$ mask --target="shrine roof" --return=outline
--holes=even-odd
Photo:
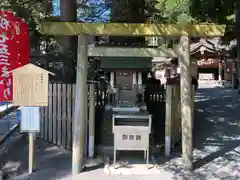
[[[213,42],[209,39],[205,38],[201,38],[198,42],[194,43],[193,42],[190,46],[191,55],[199,52],[202,54],[204,54],[205,50],[207,52],[215,53],[217,53],[222,50],[216,46],[215,42]]]
[[[146,69],[151,68],[152,64],[152,58],[146,57],[99,57],[100,61],[101,61],[100,66],[103,69]]]
[[[227,56],[229,55],[229,51],[231,51],[236,45],[236,40],[231,40],[229,44],[223,44],[221,40],[221,38],[200,38],[200,40],[193,42],[190,46],[191,55],[193,55],[197,53],[201,53],[203,55],[206,53],[204,52],[208,53],[218,55],[216,54]]]

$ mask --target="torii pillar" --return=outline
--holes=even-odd
[[[87,122],[87,99],[88,95],[87,86],[88,54],[88,35],[81,33],[83,34],[79,34],[78,39],[78,46],[77,63],[76,72],[77,70],[76,85],[76,91],[74,116],[73,123],[72,122],[73,130],[73,136],[72,157],[72,174],[77,174],[83,169],[84,165],[84,152],[86,144],[86,134],[87,128],[86,130]]]
[[[181,104],[181,109],[182,131],[182,150],[183,162],[186,170],[193,170],[193,131],[192,133],[193,127],[193,122],[192,117],[193,119],[192,102],[192,90],[191,79],[192,81],[190,66],[191,68],[190,53],[190,37],[188,36],[182,36],[180,39],[180,43],[181,45],[180,50],[182,54],[182,58],[180,58],[180,72]]]

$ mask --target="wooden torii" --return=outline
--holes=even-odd
[[[85,138],[85,131],[87,120],[87,80],[88,56],[107,56],[150,57],[180,57],[181,79],[181,109],[182,131],[182,152],[184,165],[187,170],[193,170],[193,139],[192,132],[193,128],[192,113],[191,85],[190,62],[190,37],[219,37],[224,35],[225,31],[225,25],[208,24],[192,25],[164,24],[141,24],[119,23],[86,23],[64,22],[43,22],[40,27],[43,34],[55,35],[78,36],[78,51],[77,68],[75,110],[73,125],[73,135],[72,158],[72,174],[74,175],[79,173],[83,168],[83,157]],[[88,39],[89,35],[102,36],[100,35],[113,36],[157,36],[180,37],[180,44],[173,49],[165,48],[113,48],[89,46]]]

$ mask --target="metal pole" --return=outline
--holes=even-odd
[[[86,109],[87,105],[86,101],[87,91],[87,79],[88,57],[88,35],[84,34],[80,34],[78,37],[78,53],[77,66],[76,73],[77,71],[76,86],[75,107],[74,117],[73,122],[73,136],[72,157],[72,174],[75,175],[79,173],[80,173],[83,168],[84,164],[84,146],[86,138],[86,128],[87,118]]]
[[[193,134],[192,130],[193,126],[192,117],[192,98],[191,94],[192,94],[191,78],[190,69],[191,62],[190,61],[190,38],[187,36],[182,36],[180,40],[180,44],[182,45],[181,50],[180,68],[180,72],[181,78],[180,76],[181,94],[181,109],[182,131],[182,152],[184,164],[186,169],[189,170],[193,170],[193,139],[192,134]]]
[[[94,156],[94,146],[95,140],[94,142],[95,136],[95,84],[90,84],[89,95],[89,144],[88,148],[89,152],[88,153],[89,157],[93,158]]]

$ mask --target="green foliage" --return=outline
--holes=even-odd
[[[224,24],[232,24],[234,23],[235,5],[237,1],[238,0],[227,0],[229,1],[223,0],[191,0],[192,2],[190,8],[191,13],[197,21],[202,22],[210,22]]]
[[[184,24],[191,23],[193,20],[189,12],[189,0],[155,0],[154,5],[155,11],[153,14],[154,17],[155,15],[155,22],[160,23],[177,23]]]
[[[192,2],[190,5],[190,12],[196,21],[197,22],[204,22],[222,24],[226,24],[227,26],[225,37],[222,39],[226,42],[236,37],[235,18],[236,3],[240,1],[238,0],[191,0]]]
[[[224,40],[228,41],[236,36],[235,19],[235,15],[236,3],[240,3],[240,0],[227,0],[229,1],[223,0],[147,0],[147,10],[148,22],[153,23],[177,23],[181,24],[196,23],[210,23],[225,24],[227,25],[226,34]]]
[[[227,0],[229,1],[223,0],[155,0],[155,11],[154,15],[157,14],[161,16],[162,16],[161,20],[164,19],[166,23],[167,22],[172,23],[176,22],[177,23],[186,23],[197,22],[212,23],[229,24],[233,24],[235,20],[235,5],[237,1],[238,0]]]
[[[49,9],[48,5],[52,4],[50,0],[5,0],[0,2],[0,8],[12,11],[16,13],[16,16],[22,17],[26,22],[29,26],[31,45],[32,48],[37,48],[39,45],[39,43],[43,36],[40,34],[39,29],[39,20],[44,19],[51,18],[51,14],[48,13]]]

